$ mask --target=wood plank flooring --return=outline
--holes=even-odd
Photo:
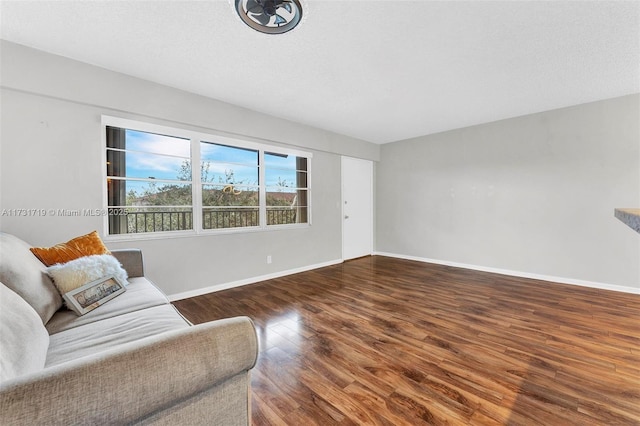
[[[240,314],[252,317],[257,327],[261,348],[258,363],[252,373],[252,416],[254,425],[503,425],[640,425],[640,296],[630,294],[550,283],[378,256],[372,257],[175,302],[176,307],[195,324]]]

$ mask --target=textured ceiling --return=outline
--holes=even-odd
[[[640,92],[640,1],[567,1],[335,1],[303,0],[306,14],[301,26],[283,35],[264,35],[250,29],[236,16],[229,1],[1,1],[1,38],[14,42],[277,116],[376,143],[384,143],[551,109]]]

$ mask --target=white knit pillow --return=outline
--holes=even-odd
[[[57,264],[47,268],[47,272],[52,278],[56,286],[62,295],[83,285],[95,280],[106,276],[113,275],[124,285],[128,284],[127,280],[128,276],[117,259],[111,255],[89,255],[73,260],[63,264]]]

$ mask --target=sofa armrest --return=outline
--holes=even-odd
[[[246,374],[256,363],[258,351],[257,337],[252,321],[246,317],[236,317],[202,324],[144,339],[89,357],[47,368],[38,373],[3,383],[0,387],[0,425],[22,424],[127,424],[134,423],[213,387],[239,374]]]
[[[111,254],[116,257],[126,271],[129,277],[131,278],[144,276],[144,263],[141,249],[117,249],[115,250],[111,250]]]

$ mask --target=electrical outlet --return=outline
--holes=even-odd
[[[267,257],[267,264],[271,264],[272,262],[272,257],[273,256],[269,255]]]

